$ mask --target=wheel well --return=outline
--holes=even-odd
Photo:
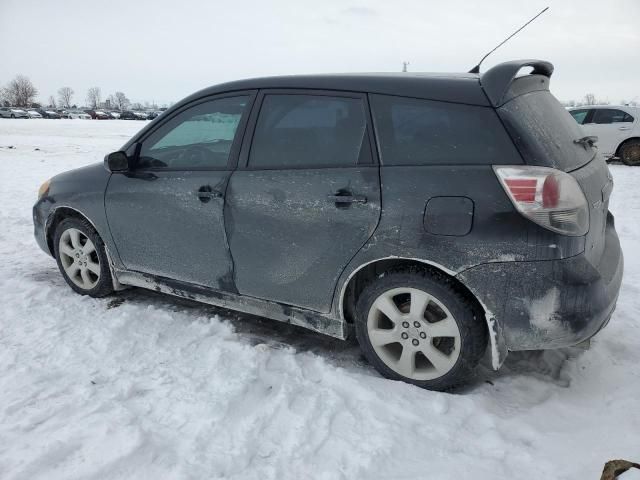
[[[353,323],[355,316],[355,306],[359,297],[366,285],[385,272],[394,269],[407,269],[416,268],[446,276],[463,295],[472,303],[484,320],[485,314],[484,310],[480,303],[469,289],[457,279],[438,267],[421,262],[417,260],[392,258],[393,259],[383,259],[369,264],[360,269],[348,282],[340,305],[343,316],[347,323]]]
[[[620,156],[620,152],[623,146],[631,141],[640,141],[640,137],[632,137],[626,139],[622,142],[620,144],[617,148],[615,154],[616,158]]]
[[[83,219],[89,221],[86,217],[76,210],[68,207],[61,207],[56,209],[53,215],[49,218],[45,227],[46,231],[46,239],[48,248],[52,256],[54,255],[54,237],[57,226],[64,219],[72,217]]]

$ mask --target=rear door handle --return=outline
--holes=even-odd
[[[210,186],[202,186],[196,193],[197,197],[204,203],[205,203],[215,198],[223,198],[223,193],[217,190],[213,190]]]
[[[618,127],[619,130],[629,130],[632,128],[625,126],[621,127]]]
[[[347,194],[345,195],[328,195],[328,201],[338,204],[345,203],[345,204],[356,203],[364,204],[367,203],[367,197],[365,196]]]

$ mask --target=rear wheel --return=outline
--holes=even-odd
[[[445,390],[465,382],[473,372],[487,346],[486,328],[480,314],[474,306],[456,287],[452,281],[443,275],[419,270],[392,271],[367,286],[359,297],[356,308],[356,334],[363,352],[372,365],[385,377],[400,380],[433,390]]]
[[[54,240],[55,256],[61,273],[71,288],[78,293],[95,297],[100,297],[110,294],[113,290],[112,280],[105,248],[103,243],[99,236],[88,221],[78,218],[66,218],[56,228]]]
[[[640,140],[631,140],[622,145],[620,149],[620,155],[621,161],[625,164],[629,166],[636,166],[640,165]]]

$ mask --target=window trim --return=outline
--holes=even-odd
[[[239,152],[245,133],[248,121],[252,113],[256,98],[257,90],[240,90],[221,93],[198,98],[186,104],[173,112],[165,118],[159,117],[161,121],[151,129],[143,134],[135,143],[135,151],[133,158],[131,172],[177,172],[204,171],[232,171],[237,168]],[[139,154],[143,143],[152,135],[174,118],[190,108],[195,107],[201,104],[220,99],[238,97],[243,96],[248,97],[247,107],[243,113],[237,127],[231,147],[227,164],[225,167],[201,167],[179,168],[148,167],[138,168]]]
[[[237,170],[250,171],[273,171],[296,170],[338,169],[347,168],[378,167],[379,163],[378,152],[372,122],[371,112],[367,94],[362,92],[335,90],[302,89],[296,88],[287,89],[279,88],[267,88],[259,90],[246,128],[237,166]],[[371,161],[367,163],[360,162],[360,158],[352,165],[327,165],[323,164],[315,165],[292,166],[252,167],[248,163],[258,120],[264,99],[268,95],[298,95],[321,96],[350,98],[357,99],[363,102],[366,131],[368,135],[371,155]]]

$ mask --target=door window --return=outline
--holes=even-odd
[[[579,110],[572,110],[569,112],[574,119],[575,119],[577,123],[581,125],[584,124],[586,118],[590,110],[586,109],[581,109]]]
[[[355,98],[307,95],[268,94],[264,98],[256,126],[249,158],[249,166],[253,168],[296,168],[333,167],[355,165],[360,161],[367,164],[370,157],[368,138],[366,134],[366,119],[363,101]]]
[[[249,102],[249,96],[239,96],[211,100],[192,107],[182,112],[164,124],[150,135],[142,144],[136,168],[151,169],[177,169],[181,170],[198,169],[223,169],[227,168],[232,145],[239,124]]]
[[[623,111],[615,109],[596,109],[594,115],[593,119],[593,123],[598,124],[625,123],[634,121],[633,117],[627,113]]]

